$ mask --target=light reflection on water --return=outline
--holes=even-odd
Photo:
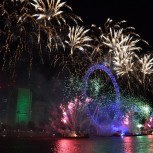
[[[132,146],[133,148],[132,143],[132,141],[133,137],[124,137],[123,141],[123,145],[124,151],[126,153],[132,153],[133,151]]]
[[[126,137],[121,138],[119,137],[108,137],[89,139],[82,139],[76,140],[66,139],[62,139],[57,141],[54,147],[54,152],[57,153],[153,153],[153,136],[151,135],[152,136],[148,136]]]
[[[151,135],[147,136],[143,136],[133,137],[124,137],[123,141],[123,145],[124,151],[126,153],[153,153],[153,144],[152,146],[153,140],[153,136]]]
[[[59,139],[41,140],[27,141],[29,140],[23,141],[25,140],[19,141],[0,141],[0,153],[153,153],[153,135],[149,135],[151,136],[123,137],[124,138],[118,137],[110,137],[94,138],[90,138],[70,139]]]
[[[78,140],[74,139],[76,140],[68,139],[62,139],[58,141],[57,140],[54,150],[55,153],[82,153],[82,152],[86,153],[90,153],[91,151],[92,149],[93,151],[93,142],[95,145],[95,142],[88,139],[76,139]]]

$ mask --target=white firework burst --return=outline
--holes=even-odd
[[[115,73],[116,71],[117,76],[122,76],[126,74],[128,74],[128,73],[133,71],[133,64],[134,66],[133,57],[133,53],[131,52],[126,52],[126,50],[122,50],[122,52],[118,51],[115,51],[115,55],[113,59],[114,67]]]
[[[93,36],[92,34],[93,42],[93,52],[91,52],[92,63],[93,61],[96,62],[98,58],[99,60],[97,61],[103,63],[113,71],[118,76],[116,77],[120,78],[121,85],[126,77],[127,81],[127,88],[131,90],[132,84],[133,83],[135,84],[136,79],[138,83],[136,87],[139,91],[140,88],[137,86],[142,86],[142,84],[144,89],[147,84],[149,78],[151,81],[151,76],[153,67],[152,65],[153,61],[150,56],[146,55],[142,58],[140,59],[139,54],[142,49],[139,45],[140,42],[143,42],[149,45],[148,42],[144,41],[138,34],[134,32],[135,27],[134,29],[133,27],[121,26],[121,24],[127,22],[125,21],[118,22],[114,24],[112,20],[108,19],[105,23],[104,25],[104,29],[101,27],[97,27],[96,25],[92,25],[93,29]],[[145,75],[148,74],[147,76]]]
[[[78,50],[84,51],[84,47],[92,47],[90,46],[92,45],[88,44],[91,40],[92,42],[92,38],[88,36],[87,37],[87,33],[89,30],[90,29],[84,30],[84,27],[77,26],[75,27],[74,25],[73,27],[69,27],[69,31],[68,36],[69,40],[64,41],[70,46],[71,50],[71,55],[73,54],[75,49],[80,49]]]
[[[32,15],[35,17],[37,17],[37,20],[42,20],[47,21],[45,20],[52,21],[50,20],[55,19],[58,23],[59,24],[61,25],[61,21],[64,21],[62,22],[66,23],[66,21],[63,15],[64,14],[62,10],[63,7],[65,7],[71,10],[73,9],[70,6],[66,5],[66,2],[61,2],[61,0],[45,0],[47,1],[39,0],[33,0],[33,2],[29,3],[35,7],[35,10],[39,13]],[[73,17],[74,16],[69,16],[69,18],[70,18],[76,22],[76,21],[75,17],[80,20],[81,20],[81,18],[77,16]]]
[[[117,30],[110,28],[110,32],[109,35],[105,36],[103,36],[104,40],[103,44],[104,42],[104,44],[109,47],[109,52],[120,51],[127,49],[125,50],[130,51],[132,51],[139,50],[137,51],[141,50],[141,47],[138,47],[136,46],[137,44],[140,40],[141,39],[137,39],[135,38],[130,34],[127,35],[123,33],[123,28],[118,30]]]
[[[141,65],[140,69],[141,71],[144,75],[151,74],[153,73],[153,58],[151,58],[151,55],[144,55],[143,57],[139,59],[139,61]]]

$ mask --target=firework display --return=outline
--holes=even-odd
[[[143,43],[149,45],[146,41],[142,39],[138,34],[134,32],[134,28],[125,26],[126,21],[123,21],[115,23],[109,18],[104,25],[104,28],[93,25],[91,26],[91,30],[88,29],[83,32],[83,28],[79,27],[75,28],[69,28],[68,39],[70,39],[65,41],[69,48],[67,52],[58,54],[56,56],[54,64],[62,65],[62,72],[64,70],[72,75],[79,76],[83,76],[88,67],[93,64],[98,64],[100,63],[104,65],[112,71],[116,78],[120,87],[128,90],[128,92],[138,92],[141,87],[144,91],[148,90],[153,87],[150,86],[150,82],[152,82],[153,65],[152,60],[152,56],[151,52],[144,53],[146,52],[137,44]],[[125,84],[125,80],[128,82]],[[133,87],[134,84],[134,89]]]
[[[152,109],[147,103],[145,99],[137,97],[133,97],[125,96],[127,97],[122,96],[121,104],[121,108],[123,113],[123,122],[124,126],[126,126],[128,128],[129,132],[133,132],[133,133],[137,131],[138,131],[138,126],[140,123],[141,125],[144,118],[145,120],[149,117],[152,110]],[[145,128],[145,125],[144,126]]]
[[[102,70],[108,74],[111,79],[114,86],[115,91],[116,95],[116,103],[118,103],[119,105],[120,101],[120,94],[118,85],[113,75],[110,70],[105,67],[105,66],[101,64],[97,64],[95,65],[94,65],[90,67],[89,68],[84,77],[83,80],[82,95],[83,97],[87,97],[86,92],[86,88],[88,79],[91,73],[98,69]]]
[[[64,136],[70,136],[74,137],[78,136],[82,136],[82,134],[86,134],[89,124],[89,118],[86,113],[86,108],[88,104],[88,99],[86,99],[86,103],[85,101],[84,103],[81,97],[75,97],[66,103],[60,104],[59,108],[55,109],[55,107],[51,113],[51,117],[50,120],[49,129],[52,130],[54,129],[54,131],[59,133],[63,135]]]
[[[89,30],[90,29],[84,30],[84,28],[82,27],[76,26],[78,27],[69,27],[69,31],[68,38],[69,36],[69,41],[65,41],[69,46],[70,44],[71,52],[70,54],[72,55],[75,49],[78,49],[82,51],[83,53],[84,49],[83,47],[90,47],[92,46],[86,43],[87,42],[88,42],[92,40],[89,36],[86,36],[86,34]]]
[[[42,1],[44,0],[18,1],[14,0],[10,1],[5,0],[0,5],[1,16],[0,17],[1,24],[0,29],[1,42],[0,52],[3,58],[2,67],[4,69],[8,69],[14,75],[17,63],[28,63],[29,71],[29,75],[32,68],[33,61],[43,63],[47,60],[50,64],[60,68],[67,73],[83,76],[88,67],[92,64],[101,63],[108,67],[116,77],[120,88],[126,88],[130,92],[138,91],[141,86],[145,90],[149,90],[151,87],[153,68],[152,55],[151,53],[145,53],[139,45],[142,42],[149,44],[142,39],[138,34],[134,32],[134,27],[125,26],[126,21],[114,22],[109,17],[102,28],[92,24],[91,29],[87,29],[83,26],[78,25],[81,18],[74,14],[70,6],[60,0],[52,0]],[[130,88],[137,82],[134,88]],[[124,82],[125,78],[127,81],[126,85]]]
[[[148,86],[147,82],[150,81],[151,77],[152,70],[152,55],[150,54],[148,55],[141,52],[142,48],[138,46],[138,43],[143,42],[147,44],[149,44],[147,42],[141,39],[139,35],[134,32],[134,28],[132,27],[127,27],[121,26],[127,21],[123,21],[115,23],[110,19],[108,19],[104,25],[104,29],[102,31],[102,28],[95,25],[92,25],[93,31],[95,32],[96,30],[96,35],[93,34],[93,40],[95,40],[94,47],[94,51],[93,49],[92,56],[93,58],[99,56],[99,58],[98,63],[102,63],[110,69],[115,74],[117,79],[120,86],[121,87],[124,82],[125,78],[127,81],[126,87],[124,84],[124,88],[127,88],[129,92],[132,91],[139,89],[140,85],[142,88],[145,82]],[[133,82],[137,81],[137,83],[134,89],[130,87],[135,83]],[[146,74],[143,70],[146,69],[149,73]],[[144,77],[147,77],[146,81],[144,81]]]
[[[71,133],[74,136],[81,134],[85,129],[95,130],[97,134],[112,134],[117,131],[122,132],[136,133],[142,120],[148,118],[145,124],[146,129],[152,128],[152,116],[149,118],[151,107],[143,100],[137,96],[141,94],[145,97],[147,92],[153,93],[152,79],[153,77],[153,57],[151,52],[144,51],[140,44],[150,45],[135,32],[135,27],[126,26],[126,21],[114,22],[112,19],[108,18],[104,25],[100,27],[94,24],[89,28],[84,27],[83,23],[81,18],[73,13],[72,8],[64,2],[60,0],[5,0],[0,3],[0,50],[1,68],[10,72],[13,78],[16,74],[17,69],[23,65],[28,66],[29,78],[34,64],[48,64],[59,71],[59,75],[63,73],[68,78],[68,82],[65,86],[64,100],[69,101],[68,103],[60,105],[59,112],[52,111],[50,128],[63,134],[67,134]],[[53,119],[57,118],[56,123]],[[107,83],[108,85],[106,90]]]
[[[72,77],[69,82],[69,86],[65,87],[67,88],[66,93],[72,95],[72,93],[80,93],[81,88],[82,90],[82,98],[85,104],[87,104],[84,110],[87,113],[90,120],[90,129],[88,126],[88,128],[91,134],[92,133],[94,128],[95,131],[94,134],[99,135],[112,135],[116,132],[120,133],[122,135],[134,134],[138,134],[140,133],[140,129],[139,124],[142,128],[143,127],[142,122],[142,120],[147,119],[149,116],[152,109],[151,108],[146,102],[143,98],[134,97],[130,96],[125,96],[121,94],[120,98],[119,88],[116,81],[114,81],[113,76],[110,71],[109,69],[108,69],[104,66],[100,64],[96,64],[98,65],[92,65],[87,71],[83,79],[82,85],[80,82],[82,81],[77,78],[78,79],[76,79]],[[118,89],[114,89],[116,93],[112,93],[111,91],[107,93],[107,95],[103,93],[99,93],[101,87],[104,89],[104,85],[100,87],[100,85],[97,78],[92,79],[88,81],[90,75],[97,69],[100,69],[106,72],[109,76],[115,83],[114,87]],[[103,96],[101,96],[98,100],[95,93],[95,99],[88,97],[87,96],[86,90],[90,90],[88,89],[92,88],[98,93]],[[62,121],[66,123],[65,117],[67,118],[68,117],[63,115]],[[88,82],[90,86],[90,82],[92,82],[92,86],[91,86],[87,88],[87,84]],[[94,85],[99,88],[96,89],[93,85]],[[61,107],[64,109],[65,111],[65,107]],[[79,111],[79,109],[75,111]],[[102,84],[106,84],[106,81],[105,83]],[[84,126],[87,128],[85,125]]]
[[[114,92],[111,86],[109,86],[104,82],[103,78],[101,78],[97,76],[96,77],[88,79],[88,86],[85,87],[87,88],[83,90],[87,90],[88,96],[92,98],[92,99],[96,99],[98,102],[98,98],[99,99],[103,98],[101,97],[101,93],[103,93],[103,96],[111,93],[115,93]],[[73,97],[80,95],[82,95],[81,90],[82,92],[82,87],[84,83],[82,80],[83,79],[78,77],[73,76],[65,78],[63,93],[64,97],[64,102],[66,99],[66,101],[72,98]]]
[[[27,1],[15,1],[17,0],[8,1],[6,0],[0,3],[0,13],[1,11],[0,20],[0,36],[1,38],[0,43],[1,45],[0,50],[1,56],[3,60],[2,65],[2,69],[8,69],[14,76],[17,64],[22,62],[27,64],[28,62],[29,72],[30,72],[32,68],[33,61],[44,63],[44,59],[51,60],[51,53],[58,49],[58,47],[62,48],[64,51],[65,45],[62,39],[61,33],[63,32],[62,27],[68,30],[68,19],[77,23],[78,20],[82,19],[76,15],[72,13],[66,13],[61,10],[65,7],[71,11],[72,11],[70,6],[66,5],[66,3],[59,0],[57,2],[53,0],[47,0],[46,2],[41,0],[35,1],[37,0]],[[48,56],[46,59],[46,54]]]
[[[152,132],[153,126],[153,113],[151,113],[151,114],[146,120],[144,126],[144,128],[147,132]],[[152,134],[153,133],[151,133],[151,134]]]

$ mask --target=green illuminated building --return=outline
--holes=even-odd
[[[31,109],[32,99],[32,95],[30,89],[20,88],[18,90],[17,102],[16,115],[16,122],[19,123],[23,123],[27,124],[30,121],[31,117]]]

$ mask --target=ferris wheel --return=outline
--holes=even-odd
[[[112,83],[114,87],[115,93],[115,101],[108,105],[106,103],[105,107],[102,103],[98,102],[98,103],[93,102],[96,100],[92,99],[90,102],[87,108],[87,112],[89,116],[92,123],[93,124],[97,127],[100,126],[102,126],[101,122],[103,122],[103,124],[107,125],[106,121],[107,123],[111,122],[119,115],[118,112],[119,112],[118,110],[120,106],[120,94],[118,85],[114,76],[110,70],[108,68],[101,64],[95,64],[88,68],[83,79],[82,94],[82,95],[85,100],[88,96],[87,94],[88,80],[90,76],[93,72],[97,70],[101,70],[105,72],[109,77],[110,78]]]

